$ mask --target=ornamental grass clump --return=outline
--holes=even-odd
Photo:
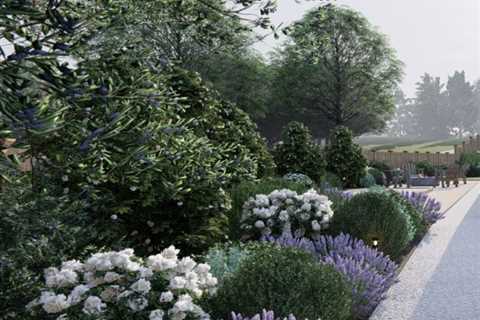
[[[332,225],[333,233],[338,234],[343,232],[351,235],[356,238],[363,240],[366,244],[373,244],[375,240],[379,250],[390,256],[394,260],[398,259],[415,236],[416,230],[411,217],[404,209],[400,202],[388,193],[383,191],[369,191],[355,195],[336,210]]]
[[[304,250],[316,255],[320,262],[326,264],[331,265],[338,271],[344,275],[352,289],[352,314],[357,319],[367,319],[376,307],[385,297],[386,292],[396,281],[396,277],[397,265],[381,252],[373,248],[368,247],[362,240],[357,240],[347,234],[341,234],[335,237],[329,236],[321,236],[312,241],[306,238],[293,236],[291,233],[286,233],[277,238],[269,237],[266,241],[272,242],[284,247],[292,247]]]
[[[216,296],[208,301],[205,308],[214,319],[227,319],[232,310],[240,314],[249,315],[255,314],[264,308],[272,311],[280,318],[293,314],[299,319],[346,320],[351,316],[351,289],[342,275],[331,266],[319,264],[315,257],[310,253],[294,248],[286,248],[264,244],[258,248],[241,263],[238,271],[225,279],[218,289]]]
[[[194,319],[202,319],[208,316],[196,302],[200,297],[211,294],[215,291],[217,280],[209,271],[210,267],[206,264],[198,264],[190,257],[178,259],[179,250],[171,246],[159,254],[151,256],[144,260],[135,256],[132,248],[117,252],[106,252],[94,254],[84,262],[74,260],[64,262],[59,269],[54,267],[45,270],[45,288],[42,292],[40,297],[31,302],[27,307],[37,316],[44,314],[57,316],[61,319],[95,318],[112,319],[124,319],[129,318],[157,320],[168,319],[183,319],[187,317]]]
[[[258,194],[254,197],[250,198],[243,206],[243,213],[241,221],[241,227],[249,238],[258,238],[262,236],[275,235],[280,235],[286,230],[293,230],[298,231],[307,236],[317,235],[328,227],[333,214],[331,207],[331,203],[327,196],[318,194],[313,188],[300,195],[293,191],[286,189],[275,190],[268,195],[262,194]]]
[[[404,191],[400,194],[422,214],[424,220],[427,224],[431,225],[444,218],[445,216],[444,212],[441,212],[441,204],[435,199],[422,192]]]

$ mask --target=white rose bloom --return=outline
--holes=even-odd
[[[309,203],[305,203],[301,206],[301,210],[308,211],[312,210],[311,209],[311,204]]]
[[[121,290],[120,286],[116,285],[113,285],[108,287],[101,292],[100,297],[103,301],[110,302],[114,301],[119,295],[121,291]]]
[[[317,220],[313,220],[311,223],[312,229],[315,231],[320,231],[321,229],[321,225],[319,224]]]
[[[163,320],[164,315],[164,311],[160,309],[156,309],[156,310],[151,311],[149,316],[149,320]]]
[[[288,221],[289,219],[289,215],[287,211],[286,210],[282,210],[279,214],[279,219],[284,222]]]
[[[71,260],[62,263],[61,269],[66,270],[79,271],[83,270],[84,266],[80,261],[76,260]]]
[[[90,315],[96,315],[100,314],[104,312],[106,307],[106,304],[102,302],[102,301],[99,297],[95,296],[89,296],[85,301],[84,306],[82,310],[85,314]]]
[[[212,275],[210,274],[209,273],[206,277],[206,285],[210,287],[216,286],[218,283],[218,279]]]
[[[192,301],[192,297],[190,295],[186,294],[180,296],[179,297],[177,301],[174,305],[172,309],[176,311],[177,312],[189,312],[193,311],[194,307],[194,305]]]
[[[146,294],[151,291],[151,285],[150,281],[146,280],[142,278],[143,279],[140,279],[131,285],[131,289],[139,293]]]
[[[162,292],[159,301],[162,303],[170,302],[173,301],[174,297],[173,293],[170,291],[165,291],[167,292]]]
[[[185,278],[183,277],[175,276],[177,277],[172,278],[170,281],[169,287],[172,289],[181,289],[185,288],[185,286],[187,282]]]
[[[121,279],[122,277],[121,275],[115,272],[107,272],[104,276],[104,281],[107,283],[109,283],[117,281]]]
[[[144,310],[148,305],[148,301],[146,298],[142,297],[137,297],[139,298],[130,299],[128,300],[127,305],[133,312],[136,312]]]
[[[56,268],[49,268],[45,270],[45,278],[47,287],[53,287],[58,288],[67,287],[76,284],[78,281],[78,274],[74,271],[69,269],[65,269],[59,270]]]
[[[177,272],[180,273],[187,273],[193,270],[196,264],[194,260],[189,257],[185,257],[178,262],[177,267]]]
[[[199,263],[195,269],[197,273],[202,274],[206,274],[210,271],[211,267],[207,264],[203,263],[200,264]]]
[[[263,221],[259,220],[258,219],[255,223],[255,227],[259,229],[261,229],[265,228],[265,223]]]
[[[177,259],[177,256],[179,252],[178,248],[177,250],[173,245],[163,250],[161,253],[162,256],[167,259]]]
[[[306,221],[310,219],[310,214],[308,213],[301,213],[300,215],[300,219],[304,221]]]
[[[321,222],[322,224],[329,223],[330,221],[330,216],[328,215],[324,215],[322,218]]]
[[[83,297],[84,294],[90,290],[90,289],[88,286],[84,285],[78,285],[73,289],[69,295],[67,300],[70,305],[74,305],[79,303],[82,301]]]
[[[158,255],[148,257],[147,260],[147,265],[154,271],[162,271],[171,270],[177,267],[177,260],[175,259],[171,259],[165,258],[162,254],[158,254]]]
[[[140,267],[138,270],[140,277],[145,278],[149,278],[153,276],[153,271],[149,268],[144,267]]]
[[[267,195],[259,194],[260,195],[256,195],[255,199],[256,203],[260,206],[269,206],[270,200],[269,202],[269,197]]]
[[[70,305],[67,300],[67,297],[63,294],[55,295],[55,294],[51,292],[47,292],[47,293],[42,292],[41,296],[40,301],[43,305],[43,309],[49,314],[58,313],[62,312],[69,307],[70,307]]]

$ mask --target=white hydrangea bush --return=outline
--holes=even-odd
[[[284,231],[291,231],[306,236],[314,236],[319,234],[328,227],[334,213],[331,207],[332,203],[327,196],[319,194],[316,190],[311,189],[302,194],[298,194],[294,191],[287,189],[275,190],[267,195],[263,194],[259,194],[251,198],[244,204],[241,221],[241,227],[248,237],[252,237],[277,235],[281,235]]]
[[[45,270],[45,288],[40,297],[29,303],[26,307],[33,313],[59,319],[141,319],[158,320],[209,319],[208,315],[195,303],[201,296],[214,294],[218,280],[210,273],[210,268],[208,264],[197,263],[190,257],[178,258],[179,250],[171,246],[159,254],[143,259],[135,256],[132,249],[99,253],[94,254],[84,262],[76,261],[68,261],[63,263],[60,268],[51,267]]]

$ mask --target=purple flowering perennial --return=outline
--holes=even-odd
[[[261,314],[257,314],[251,318],[245,317],[244,318],[241,314],[237,314],[234,312],[231,313],[231,320],[281,320],[281,318],[275,318],[274,312],[272,311],[267,311],[264,309]],[[293,315],[289,315],[289,316],[283,319],[284,320],[296,320],[296,319]]]
[[[367,319],[376,307],[385,297],[386,292],[396,281],[396,277],[397,265],[381,252],[375,249],[369,247],[361,240],[354,239],[349,234],[341,234],[335,237],[327,236],[320,236],[313,240],[295,237],[290,233],[285,233],[276,239],[272,237],[264,238],[263,241],[272,242],[282,246],[299,248],[312,253],[323,263],[330,265],[343,274],[352,287],[353,299],[353,304],[352,311],[356,318],[361,319]]]
[[[442,219],[446,216],[441,211],[441,205],[438,201],[422,192],[404,191],[400,194],[419,211],[422,215],[426,223],[433,224]]]

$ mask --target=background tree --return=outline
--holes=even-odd
[[[402,64],[396,57],[394,52],[383,35],[377,32],[361,14],[350,9],[334,6],[324,6],[307,13],[302,20],[294,24],[289,35],[291,40],[275,59],[276,75],[272,94],[275,113],[295,115],[329,128],[343,125],[354,129],[356,134],[382,129],[394,111],[394,93],[401,78]]]
[[[427,73],[422,77],[422,82],[417,83],[417,87],[416,96],[413,108],[413,118],[416,119],[415,131],[417,135],[426,138],[436,139],[439,138],[447,138],[450,134],[449,125],[452,114],[448,110],[446,106],[446,96],[443,90],[445,85],[441,83],[440,78],[434,78]]]
[[[478,118],[479,111],[479,107],[475,102],[475,97],[474,86],[469,83],[466,79],[465,72],[461,72],[455,71],[454,75],[449,77],[446,87],[446,102],[450,121],[449,126],[452,130],[456,131],[459,136],[463,137],[466,131],[471,132],[473,131],[473,127]]]
[[[402,90],[398,89],[395,94],[395,105],[396,107],[395,114],[391,121],[389,121],[387,129],[387,134],[395,136],[403,136],[410,135],[414,134],[416,124],[416,120],[412,112],[412,99],[407,98]]]

